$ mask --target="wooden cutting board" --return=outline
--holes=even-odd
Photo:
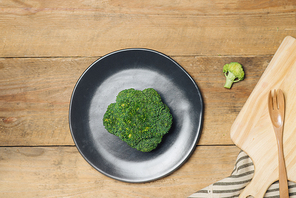
[[[263,197],[266,191],[272,183],[279,179],[278,172],[278,161],[277,146],[274,132],[268,110],[268,94],[270,90],[279,88],[283,90],[285,96],[286,106],[286,110],[284,126],[284,152],[287,170],[288,180],[296,182],[296,40],[289,36],[285,38],[258,82],[233,124],[230,132],[231,138],[235,144],[249,155],[253,161],[255,168],[254,178],[239,196],[244,198],[250,195],[256,198]]]

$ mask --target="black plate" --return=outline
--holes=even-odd
[[[95,61],[82,75],[78,81],[73,91],[70,106],[69,117],[71,133],[74,141],[79,151],[86,161],[99,171],[104,174],[112,178],[122,181],[135,183],[152,181],[168,175],[181,166],[187,160],[194,150],[200,135],[203,113],[203,104],[201,94],[195,82],[182,67],[169,57],[161,53],[147,49],[124,49],[109,54]],[[173,116],[173,124],[169,133],[164,136],[163,140],[156,149],[148,153],[143,153],[132,148],[115,136],[107,132],[104,127],[102,121],[103,116],[109,104],[115,102],[116,96],[122,89],[132,88],[140,90],[151,87],[155,89],[161,96],[163,100],[169,107]]]

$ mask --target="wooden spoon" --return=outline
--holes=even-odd
[[[274,90],[274,92],[273,97],[271,92],[272,91],[270,91],[268,99],[268,104],[269,114],[272,122],[276,137],[277,141],[278,150],[279,170],[279,186],[280,198],[288,198],[289,196],[288,188],[287,175],[283,150],[283,127],[285,112],[285,102],[284,95],[281,89],[278,89],[278,91]]]

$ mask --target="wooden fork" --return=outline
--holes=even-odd
[[[287,175],[285,164],[283,149],[283,127],[285,112],[285,102],[284,95],[281,89],[278,89],[278,91],[274,90],[273,97],[272,95],[271,91],[270,91],[268,99],[268,104],[269,114],[272,122],[276,137],[277,141],[278,150],[279,170],[279,186],[280,198],[288,198],[289,196],[288,188]]]

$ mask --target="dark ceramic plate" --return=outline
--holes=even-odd
[[[161,53],[147,49],[124,49],[109,54],[95,61],[82,75],[78,81],[73,91],[70,105],[69,118],[71,133],[74,141],[79,151],[86,161],[99,171],[104,174],[112,178],[122,181],[135,183],[152,181],[161,178],[170,174],[182,165],[190,156],[195,149],[198,140],[201,133],[201,128],[203,113],[203,103],[201,94],[195,82],[181,66],[169,57]],[[161,96],[164,102],[170,109],[173,116],[173,124],[168,134],[164,136],[163,140],[156,149],[148,153],[143,153],[132,148],[115,136],[107,132],[104,127],[102,121],[103,116],[109,104],[114,102],[118,93],[122,90],[132,88],[140,90],[147,88],[154,88]]]

